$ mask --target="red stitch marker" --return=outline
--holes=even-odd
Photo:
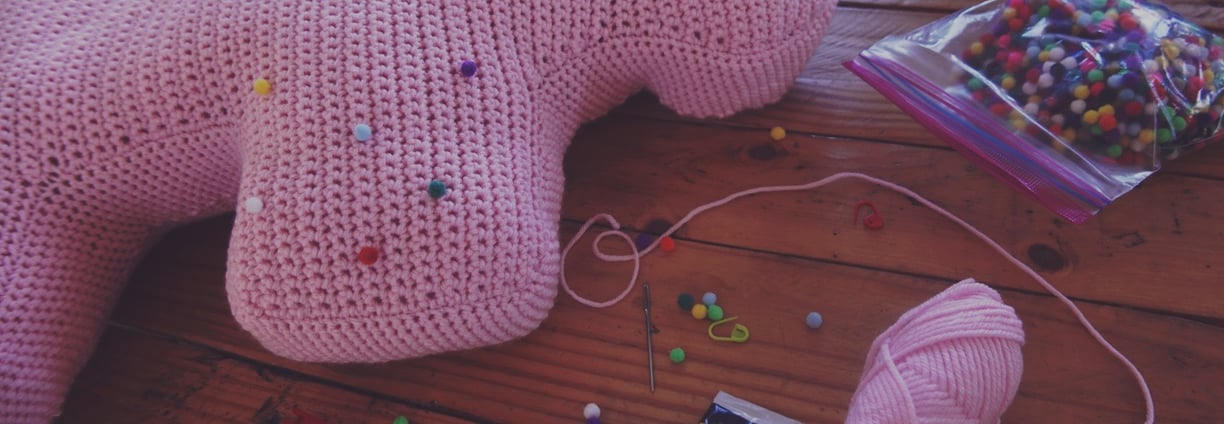
[[[884,222],[882,217],[872,202],[866,200],[856,203],[853,223],[857,224],[860,209],[865,206],[870,208],[870,213],[863,218],[863,223],[866,228],[873,230],[878,230],[884,228]]]

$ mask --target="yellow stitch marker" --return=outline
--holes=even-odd
[[[732,317],[711,323],[708,329],[708,334],[711,339],[718,341],[742,343],[747,341],[749,337],[749,331],[747,327],[741,324],[735,323],[729,337],[717,336],[714,333],[714,329],[720,325],[738,319],[738,317]]]
[[[253,91],[257,94],[261,96],[267,96],[271,92],[272,88],[270,82],[262,78],[258,78],[253,83]]]

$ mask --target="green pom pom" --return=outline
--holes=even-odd
[[[1166,128],[1161,128],[1157,130],[1157,142],[1162,143],[1169,143],[1172,139],[1172,133],[1170,129]]]
[[[695,303],[693,296],[687,293],[683,293],[678,296],[677,302],[680,308],[685,311],[690,311]]]
[[[447,192],[447,188],[445,183],[439,180],[431,180],[428,186],[428,192],[431,197],[435,199],[438,199],[444,196]]]
[[[707,316],[710,320],[717,321],[722,320],[724,316],[724,311],[720,306],[716,305],[709,305],[707,312]]]
[[[393,424],[409,424],[409,420],[406,417],[402,416],[398,416],[394,419]]]
[[[976,78],[972,78],[968,81],[967,85],[970,89],[975,91],[984,88],[984,82],[980,79]]]
[[[679,348],[673,348],[669,353],[670,360],[674,363],[679,363],[685,360],[685,353],[683,349]]]

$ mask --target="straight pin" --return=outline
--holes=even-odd
[[[651,302],[650,291],[648,282],[643,284],[644,296],[644,307],[645,323],[648,357],[649,377],[650,389],[653,394],[655,391],[655,375],[653,359],[653,326],[651,322],[651,312],[650,314]]]

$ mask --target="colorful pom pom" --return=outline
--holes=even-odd
[[[447,192],[447,188],[445,183],[439,180],[432,180],[428,185],[427,191],[432,198],[438,199],[444,196]]]
[[[784,128],[775,126],[770,131],[770,135],[773,140],[779,141],[785,138],[787,134],[786,130]]]
[[[272,89],[272,85],[268,80],[261,78],[254,80],[252,85],[253,91],[258,95],[262,96],[266,96],[270,93]]]
[[[704,320],[707,316],[707,306],[702,304],[697,304],[692,307],[690,312],[692,317],[699,320]]]
[[[258,197],[250,197],[245,200],[244,204],[245,210],[249,213],[256,214],[262,211],[264,207],[264,202]]]
[[[660,249],[666,252],[670,252],[674,251],[676,247],[674,239],[669,236],[665,236],[660,239],[659,245]]]
[[[690,311],[695,304],[695,300],[693,296],[687,293],[683,293],[678,296],[677,301],[678,304],[681,309],[686,311]]]
[[[654,241],[652,234],[643,233],[639,233],[634,240],[634,245],[639,252],[643,251],[649,247]]]
[[[590,419],[593,418],[599,418],[601,414],[601,411],[598,405],[594,403],[589,403],[584,407],[583,412],[584,418]]]
[[[823,324],[823,319],[821,314],[817,312],[810,312],[807,316],[805,322],[808,327],[814,329],[820,328]]]
[[[353,135],[358,141],[363,142],[370,140],[372,136],[372,130],[370,126],[366,124],[358,124],[353,127]]]
[[[685,351],[682,349],[677,347],[672,349],[669,353],[670,360],[674,363],[680,363],[684,361],[686,357]]]
[[[460,65],[459,69],[461,74],[466,77],[471,77],[476,74],[478,69],[477,65],[474,61],[468,60],[464,60]]]
[[[379,250],[374,247],[368,246],[364,247],[360,250],[357,258],[360,263],[367,265],[371,265],[377,262],[379,258],[380,254]]]

